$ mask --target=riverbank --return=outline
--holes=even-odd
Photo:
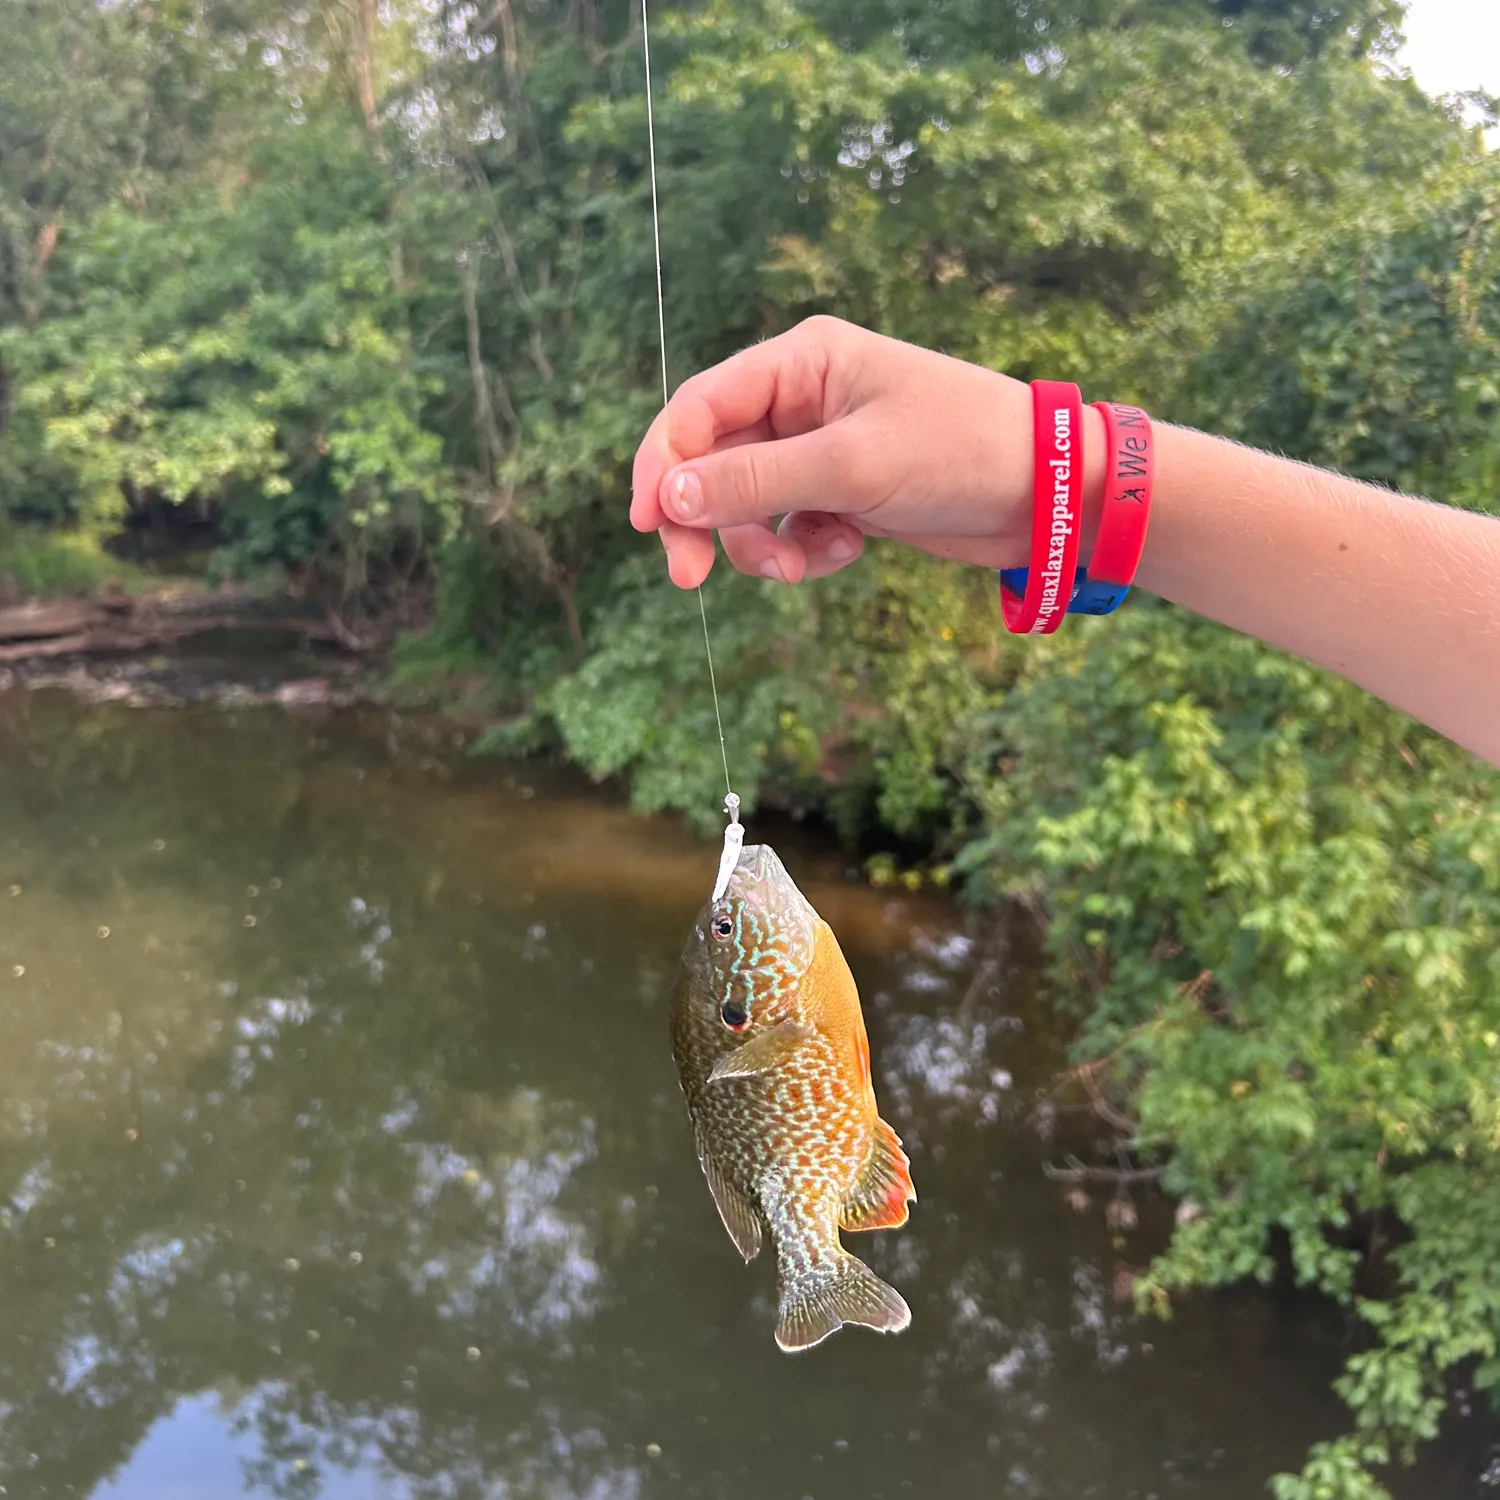
[[[232,584],[213,587],[187,581],[130,589],[112,579],[87,593],[0,600],[0,689],[61,689],[86,702],[144,707],[280,705],[286,707],[347,707],[378,700],[395,626],[384,621],[364,622],[356,630],[330,607],[286,592]]]
[[[0,668],[0,690],[54,690],[66,692],[86,703],[145,708],[214,707],[227,710],[266,705],[295,709],[344,709],[372,702],[378,695],[359,663],[330,663],[315,676],[299,671],[288,674],[263,665],[254,666],[220,657],[155,657],[106,662],[26,663]]]
[[[211,633],[238,630],[284,633],[306,645],[331,645],[356,655],[371,653],[389,644],[390,628],[379,624],[367,631],[355,630],[333,608],[283,591],[268,591],[240,585],[205,586],[188,581],[132,592],[117,580],[109,580],[86,596],[58,595],[0,600],[0,664],[68,658],[125,656],[158,649]]]

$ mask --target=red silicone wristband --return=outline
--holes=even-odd
[[[1105,481],[1098,536],[1088,567],[1089,579],[1128,587],[1133,581],[1142,554],[1149,518],[1154,469],[1151,423],[1146,413],[1138,407],[1114,402],[1093,403],[1103,418],[1106,437]]]
[[[1019,597],[1001,581],[1002,614],[1008,631],[1018,634],[1045,634],[1054,632],[1065,615],[1072,596],[1077,563],[1082,506],[1083,454],[1082,400],[1078,387],[1073,383],[1040,380],[1032,381],[1034,440],[1033,522],[1028,576],[1024,597]]]

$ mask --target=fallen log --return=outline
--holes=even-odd
[[[103,615],[103,610],[94,602],[83,600],[42,600],[0,609],[0,640],[38,639],[74,633],[88,628]]]
[[[92,633],[86,632],[81,634],[26,641],[16,644],[0,645],[0,663],[86,653],[91,650]],[[138,649],[136,646],[123,649]]]
[[[148,632],[101,627],[64,636],[17,641],[0,645],[0,663],[74,655],[126,654],[159,649],[184,639],[218,630],[245,629],[295,632],[321,644],[332,644],[351,650],[344,638],[321,622],[305,620],[274,620],[225,618],[209,618],[165,626],[158,623]]]
[[[356,655],[366,646],[332,611],[320,616],[256,610],[256,605],[275,604],[238,587],[206,592],[132,596],[113,594],[90,600],[44,600],[0,609],[0,663],[71,655],[122,654],[161,648],[181,639],[218,630],[291,631],[310,641],[333,644]]]
[[[280,599],[270,598],[248,586],[228,584],[210,590],[177,588],[135,597],[135,601],[153,613],[177,616],[186,616],[248,608],[257,604],[270,605],[283,603]]]

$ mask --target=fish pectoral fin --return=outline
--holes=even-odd
[[[700,1137],[698,1147],[700,1165],[724,1227],[747,1263],[758,1255],[762,1241],[762,1225],[760,1215],[751,1200],[723,1178]]]
[[[908,1206],[916,1197],[908,1160],[899,1137],[888,1123],[878,1116],[869,1158],[847,1194],[841,1208],[840,1227],[849,1231],[895,1228],[905,1223],[908,1216]]]
[[[810,1029],[788,1019],[755,1036],[739,1048],[718,1058],[709,1074],[709,1081],[749,1077],[771,1071],[787,1062],[814,1035]]]

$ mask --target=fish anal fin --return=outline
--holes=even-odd
[[[903,1297],[854,1256],[841,1250],[833,1264],[808,1269],[782,1287],[775,1341],[784,1352],[795,1353],[815,1346],[846,1324],[856,1324],[884,1333],[899,1333],[911,1324],[911,1312]]]
[[[908,1217],[908,1205],[916,1199],[909,1163],[899,1137],[887,1122],[877,1116],[871,1151],[865,1166],[851,1187],[841,1208],[840,1225],[844,1230],[855,1231],[896,1228],[905,1223]]]
[[[750,1262],[759,1254],[762,1241],[762,1220],[752,1201],[725,1179],[700,1141],[698,1154],[703,1173],[723,1225],[745,1261]]]
[[[754,1076],[772,1071],[786,1063],[814,1034],[789,1018],[759,1033],[737,1049],[718,1058],[709,1075],[709,1082]]]

